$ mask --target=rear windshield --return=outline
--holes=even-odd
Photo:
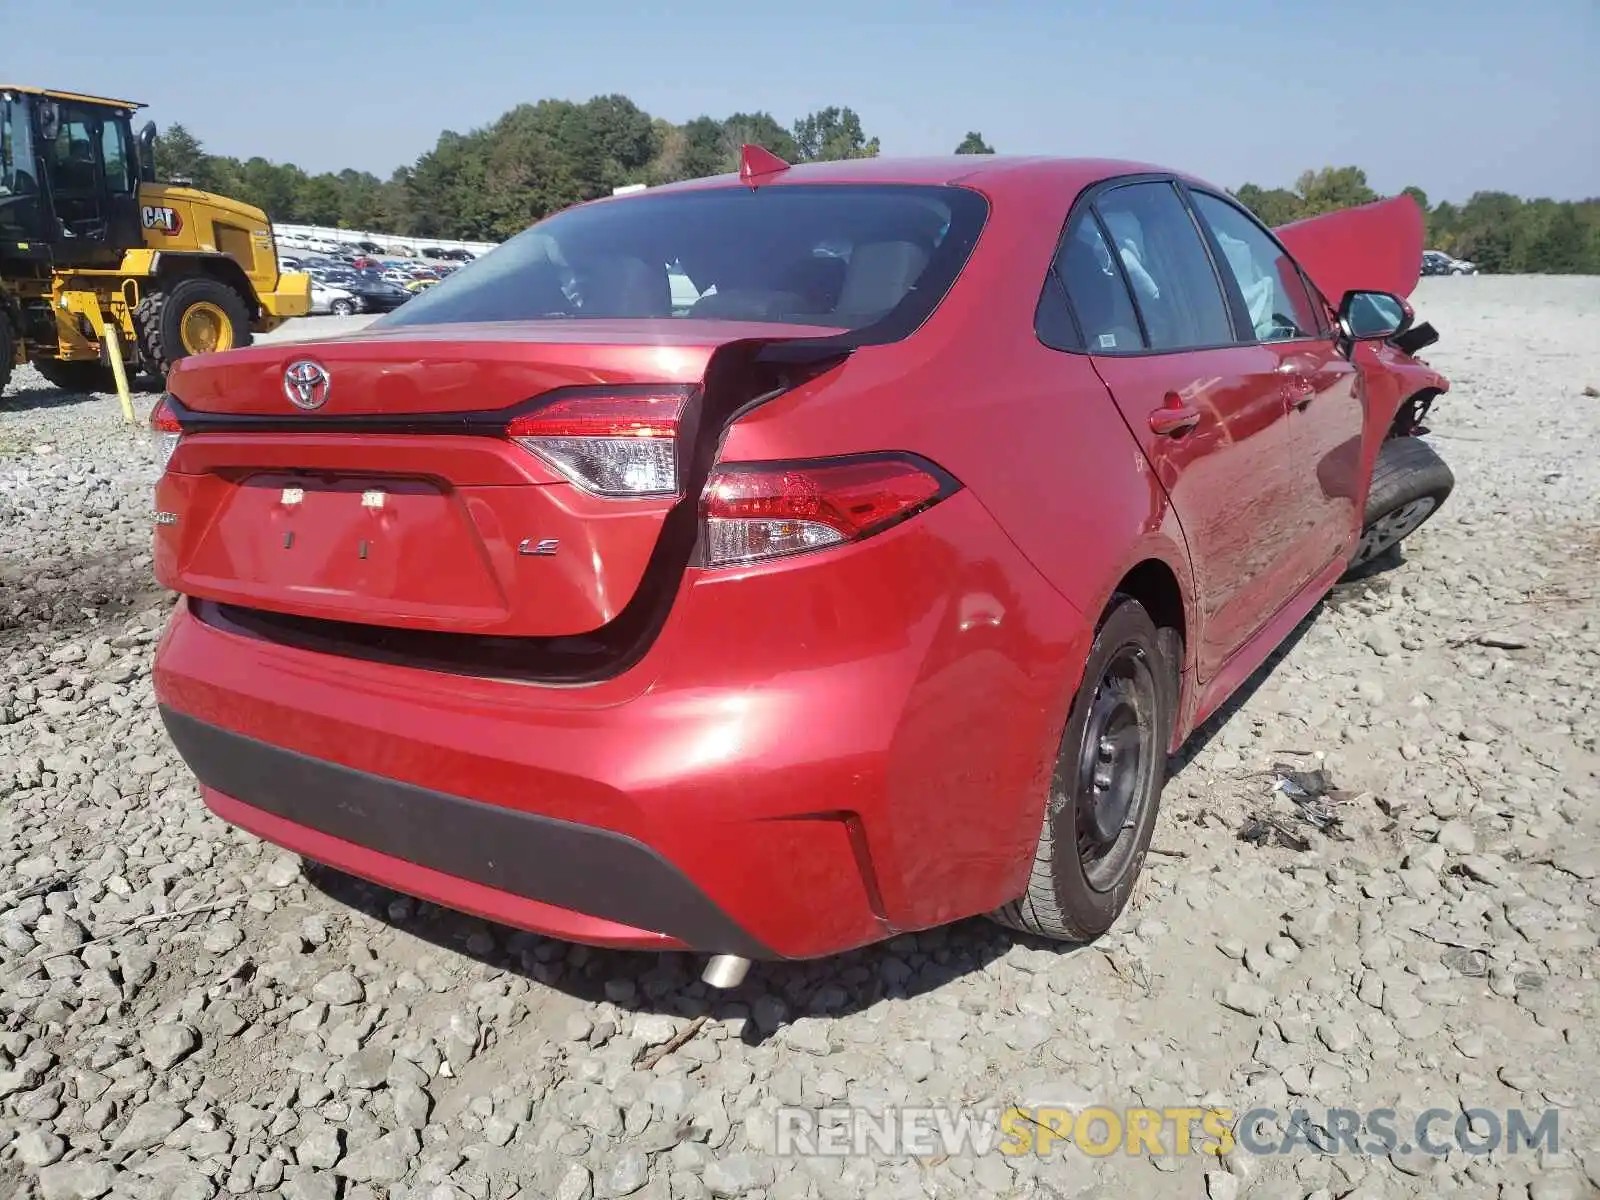
[[[989,209],[982,194],[960,187],[896,185],[786,185],[755,189],[740,186],[642,195],[567,209],[526,230],[376,323],[391,326],[515,320],[603,318],[664,318],[798,323],[860,331],[876,342],[908,334],[932,312],[961,271]]]

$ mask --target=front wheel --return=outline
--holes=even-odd
[[[336,316],[345,317],[353,315],[354,309],[350,302],[342,299],[333,301],[331,308],[331,313]]]
[[[1368,495],[1361,537],[1348,567],[1351,574],[1389,553],[1435,514],[1454,489],[1454,473],[1430,445],[1414,436],[1389,438],[1380,446]]]
[[[1158,630],[1143,606],[1131,597],[1117,596],[1098,629],[1061,742],[1027,888],[1021,897],[988,915],[1000,924],[1052,939],[1085,942],[1104,934],[1125,908],[1143,864],[1155,824],[1175,715],[1182,644],[1171,630]]]
[[[191,276],[179,280],[169,289],[146,296],[134,312],[144,358],[158,374],[165,376],[172,364],[184,357],[248,346],[252,340],[249,312],[241,295],[222,281],[208,276]]]

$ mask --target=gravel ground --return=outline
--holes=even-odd
[[[1600,699],[1600,463],[1600,278],[1424,279],[1416,300],[1444,338],[1430,356],[1456,383],[1435,413],[1435,443],[1458,473],[1457,493],[1393,568],[1337,591],[1233,709],[1193,745],[1170,785],[1141,892],[1119,929],[1093,946],[1066,950],[1020,941],[979,919],[818,963],[755,968],[739,993],[706,993],[690,957],[598,952],[483,924],[301,863],[211,818],[157,723],[147,667],[169,600],[150,581],[148,496],[156,472],[143,438],[121,427],[114,399],[61,394],[23,368],[0,406],[0,1193],[49,1199],[277,1195],[294,1200],[778,1197],[1493,1197],[1538,1200],[1594,1195],[1600,1185],[1600,1000],[1595,951],[1600,924]],[[1001,1105],[1027,1102],[1277,1109],[1394,1108],[1400,1130],[1424,1112],[1482,1109],[1560,1110],[1557,1149],[1469,1153],[1111,1154],[802,1157],[771,1156],[775,1106]],[[1327,769],[1341,790],[1338,838],[1292,823],[1309,848],[1251,844],[1236,835],[1251,813],[1291,813],[1269,772],[1280,761]],[[306,319],[297,335],[336,327]]]

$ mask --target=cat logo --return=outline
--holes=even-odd
[[[144,229],[159,230],[169,236],[177,235],[182,227],[182,220],[178,211],[172,207],[150,206],[143,206],[141,216]]]

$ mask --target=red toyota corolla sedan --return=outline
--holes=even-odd
[[[1120,162],[970,157],[789,166],[747,147],[742,173],[598,201],[555,214],[357,334],[183,359],[153,419],[166,460],[156,499],[158,579],[181,596],[156,658],[155,685],[166,727],[219,816],[309,858],[485,918],[591,944],[710,952],[732,982],[751,959],[816,957],[977,913],[1060,939],[1099,935],[1126,905],[1150,838],[1169,753],[1246,678],[1349,566],[1383,552],[1423,522],[1450,491],[1449,471],[1413,433],[1446,382],[1413,355],[1435,336],[1405,305],[1421,260],[1421,217],[1408,197],[1270,232],[1222,191],[1168,170]]]

